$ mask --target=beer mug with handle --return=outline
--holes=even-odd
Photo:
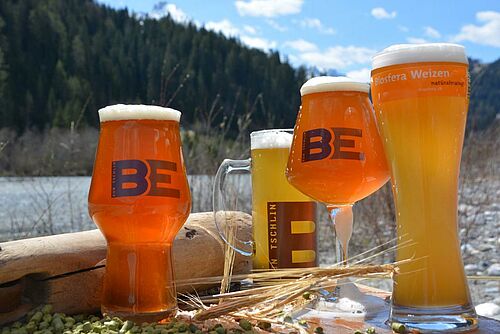
[[[401,264],[399,273],[395,275],[391,315],[391,321],[403,323],[422,332],[448,331],[453,332],[469,331],[477,326],[477,318],[470,298],[459,246],[457,215],[459,169],[468,103],[468,62],[463,46],[443,43],[413,45],[395,45],[384,50],[373,58],[372,85],[372,97],[390,169],[396,210],[398,243],[411,242],[408,246],[397,248],[396,260],[413,259],[409,262]]]
[[[89,212],[92,219],[105,236],[108,246],[101,310],[108,316],[118,316],[138,322],[160,320],[174,314],[177,309],[171,251],[174,238],[189,215],[191,200],[182,154],[179,126],[180,112],[173,109],[140,105],[114,105],[99,110],[101,128],[89,195]]]
[[[285,171],[293,134],[293,129],[271,129],[251,133],[251,159],[243,160],[224,160],[217,172],[214,187],[213,197],[215,220],[222,238],[234,249],[241,254],[248,256],[254,255],[253,265],[255,269],[306,267],[317,266],[316,237],[316,203],[290,185],[286,180]],[[252,204],[253,240],[235,240],[235,244],[230,243],[222,227],[227,212],[235,209],[233,204],[228,204],[234,201],[233,196],[238,196],[228,192],[226,178],[230,174],[251,173],[252,187]]]

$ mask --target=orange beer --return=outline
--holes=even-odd
[[[352,231],[353,220],[352,207],[355,202],[368,196],[385,184],[389,178],[387,165],[374,114],[368,95],[369,84],[343,77],[317,77],[309,80],[301,87],[302,103],[295,126],[292,147],[289,157],[286,174],[289,182],[300,191],[318,201],[325,203],[333,221],[337,238],[337,261],[346,263],[348,246]]]
[[[444,44],[399,45],[386,49],[374,58],[374,68],[372,72],[372,94],[377,117],[386,152],[390,165],[396,211],[398,240],[401,245],[396,252],[397,260],[413,259],[400,266],[400,273],[395,276],[391,318],[397,322],[407,323],[411,327],[432,332],[444,330],[465,331],[475,327],[475,314],[470,298],[459,246],[457,216],[457,198],[459,169],[468,103],[468,62],[462,45]]]
[[[177,306],[171,255],[172,243],[177,233],[189,215],[191,201],[182,154],[179,127],[180,111],[153,106],[114,105],[99,110],[101,128],[89,195],[89,212],[92,219],[98,226],[107,240],[108,247],[102,304],[102,313],[112,316],[116,315],[137,321],[152,321],[167,317],[175,311]]]
[[[313,82],[314,87],[304,85],[302,89],[302,105],[298,115],[294,132],[294,144],[289,157],[287,172],[289,182],[302,192],[313,198],[326,204],[349,205],[368,196],[380,188],[388,179],[388,169],[381,141],[379,137],[374,114],[368,95],[368,85],[352,83],[338,84],[333,83],[317,84]]]

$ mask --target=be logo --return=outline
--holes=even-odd
[[[177,171],[177,166],[174,162],[159,160],[120,160],[112,162],[112,197],[138,196],[145,194],[147,190],[147,196],[158,196],[180,198],[180,190],[166,187],[163,185],[171,183],[171,176],[167,173]]]
[[[355,140],[346,138],[347,137],[362,137],[362,130],[354,128],[345,128],[335,127],[330,130],[325,128],[321,128],[309,130],[303,133],[302,154],[302,162],[326,159],[331,155],[331,159],[365,160],[365,154],[362,152],[349,150],[349,151],[342,150],[342,148],[355,148]],[[333,143],[332,140],[332,132],[333,134]]]

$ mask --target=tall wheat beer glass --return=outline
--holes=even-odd
[[[477,317],[471,302],[460,252],[457,227],[457,199],[459,168],[468,104],[468,63],[463,46],[451,44],[419,44],[413,45],[395,45],[384,50],[374,57],[371,84],[373,102],[391,172],[391,177],[396,208],[398,243],[397,260],[412,259],[409,263],[401,264],[400,271],[395,277],[391,316],[392,321],[406,324],[423,332],[450,331],[454,332],[471,330],[477,326]],[[409,239],[409,244],[403,245]]]
[[[190,194],[182,156],[179,123],[181,113],[177,110],[153,106],[133,105],[114,105],[99,110],[101,128],[89,195],[89,213],[104,235],[108,245],[106,269],[101,307],[103,314],[122,317],[136,321],[151,321],[169,317],[177,308],[171,255],[172,243],[178,231],[186,220],[190,211]]]

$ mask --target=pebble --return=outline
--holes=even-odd
[[[500,307],[496,304],[489,302],[485,303],[483,303],[478,305],[475,307],[477,314],[482,316],[489,317],[493,317],[499,315],[500,315]]]
[[[489,268],[487,270],[487,274],[490,276],[500,276],[500,264],[496,263],[489,266]]]
[[[464,266],[464,269],[468,272],[472,272],[474,273],[478,271],[479,269],[479,268],[477,264],[468,264]]]

